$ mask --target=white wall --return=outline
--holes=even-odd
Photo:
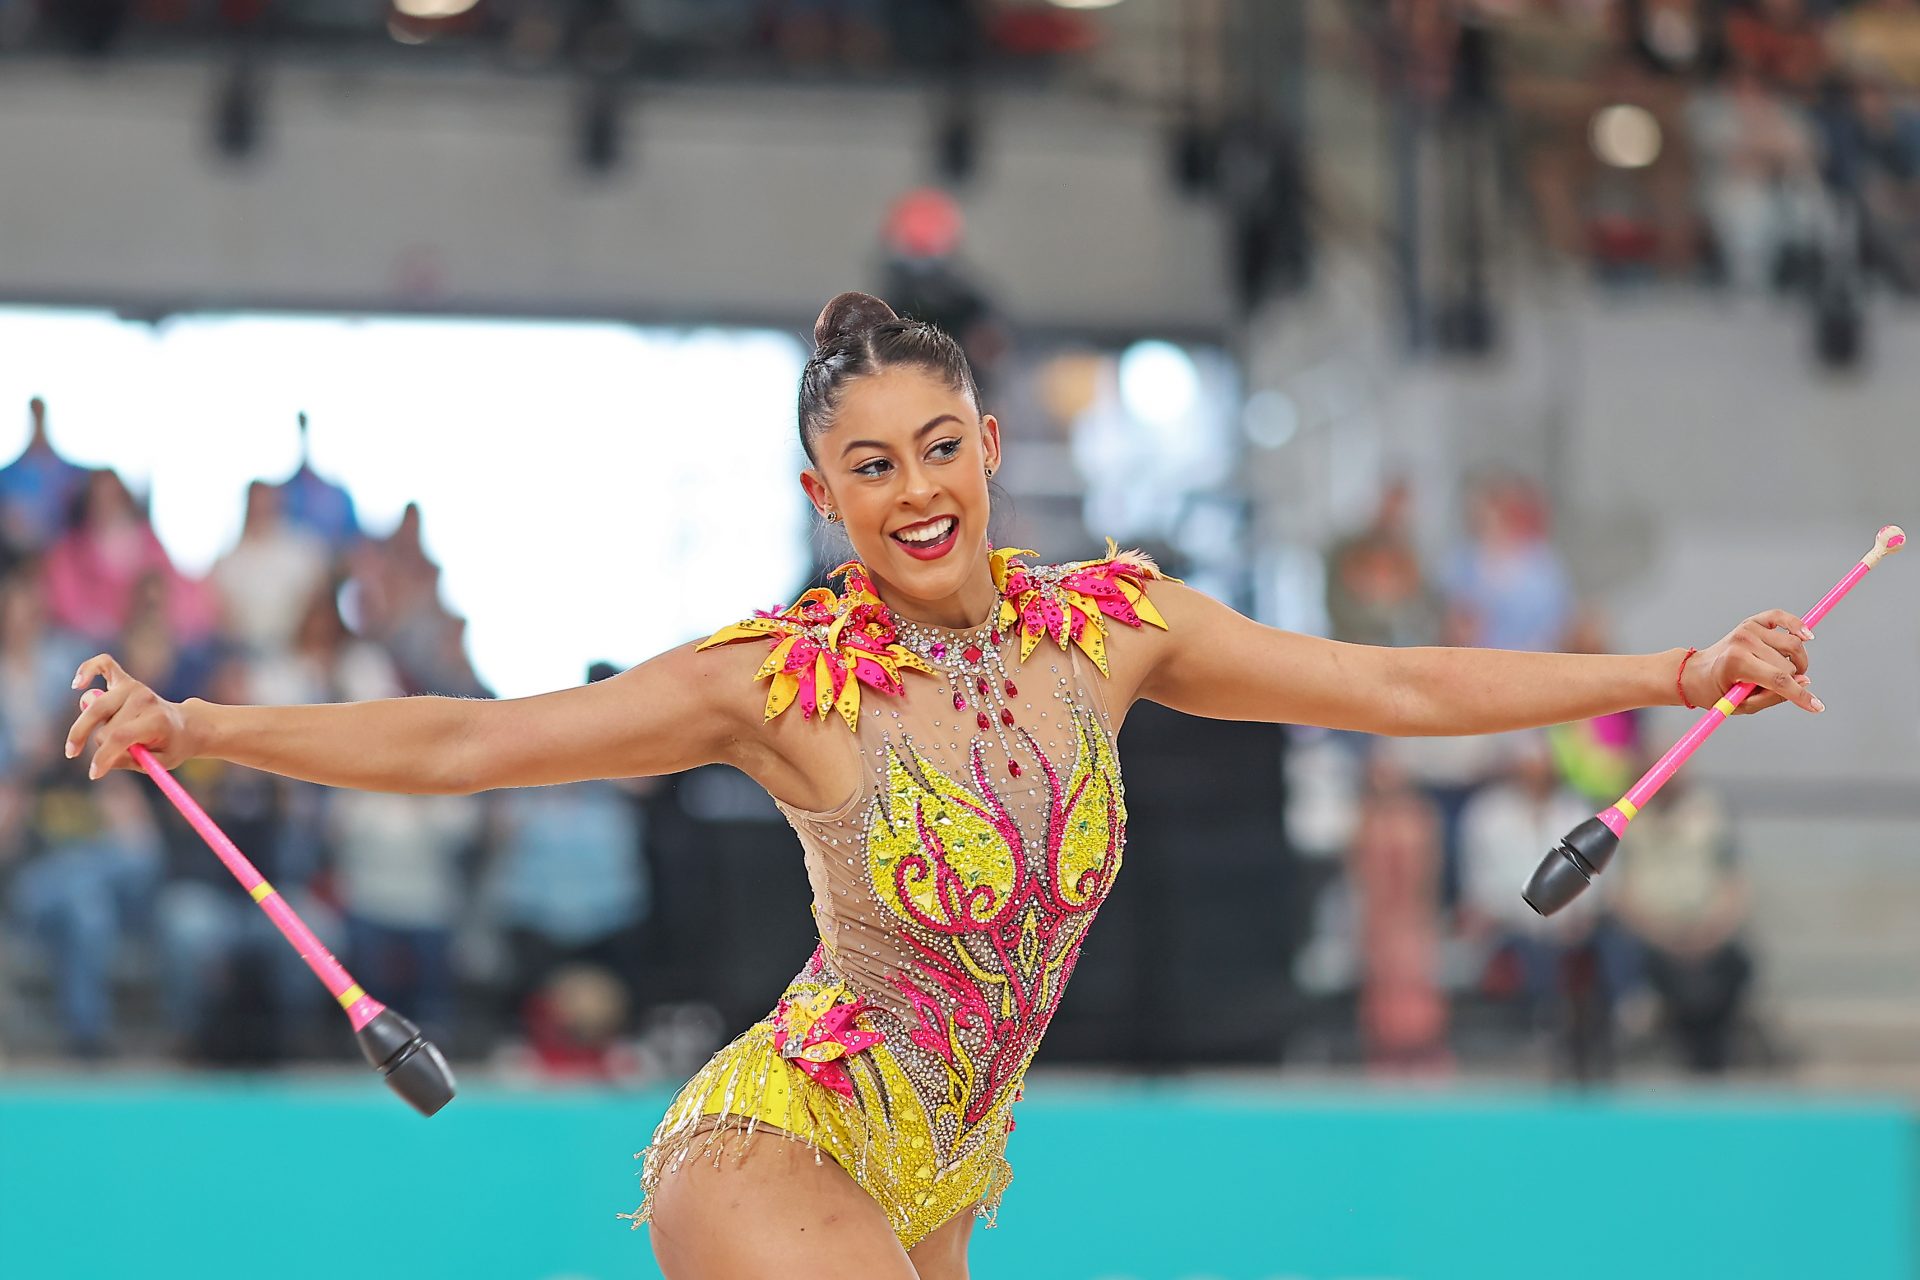
[[[572,165],[572,100],[564,83],[502,77],[409,77],[282,67],[271,71],[261,155],[239,170],[211,156],[206,125],[214,79],[209,68],[115,65],[104,71],[12,63],[0,81],[0,300],[144,301],[171,306],[222,304],[440,308],[807,322],[835,291],[873,285],[876,231],[888,202],[929,175],[930,100],[918,92],[740,88],[655,89],[627,109],[629,164],[609,179],[589,179]],[[1161,129],[1138,111],[1003,92],[990,95],[978,178],[966,194],[970,256],[1016,320],[1060,324],[1211,325],[1226,313],[1214,216],[1168,191]]]

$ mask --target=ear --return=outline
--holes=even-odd
[[[999,433],[999,425],[996,418],[990,414],[984,414],[981,419],[982,441],[986,469],[997,472],[1001,463]]]
[[[818,513],[822,516],[835,505],[819,472],[812,467],[804,469],[799,476],[803,489]]]

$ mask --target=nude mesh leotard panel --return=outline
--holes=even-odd
[[[697,1151],[720,1158],[719,1134],[768,1128],[807,1142],[839,1163],[879,1202],[906,1248],[959,1211],[974,1208],[990,1221],[1011,1173],[1003,1155],[1021,1080],[1060,999],[1085,935],[1121,864],[1127,812],[1099,668],[1083,644],[1034,643],[1011,601],[973,631],[931,628],[887,618],[896,641],[926,662],[861,699],[851,735],[831,710],[830,672],[818,668],[815,705],[823,749],[858,750],[867,767],[861,789],[832,812],[809,812],[780,803],[803,848],[821,943],[770,1014],[721,1050],[677,1095],[642,1158],[646,1201],[632,1217],[640,1224],[661,1176]],[[1025,569],[1028,582],[1093,581],[1102,561]]]

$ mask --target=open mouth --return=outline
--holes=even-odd
[[[932,558],[944,553],[954,541],[958,526],[957,518],[949,515],[893,532],[890,536],[910,554],[920,558]]]

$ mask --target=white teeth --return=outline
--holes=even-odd
[[[946,517],[937,523],[911,532],[897,532],[893,535],[897,540],[919,544],[936,542],[947,536],[956,521],[953,517]]]

